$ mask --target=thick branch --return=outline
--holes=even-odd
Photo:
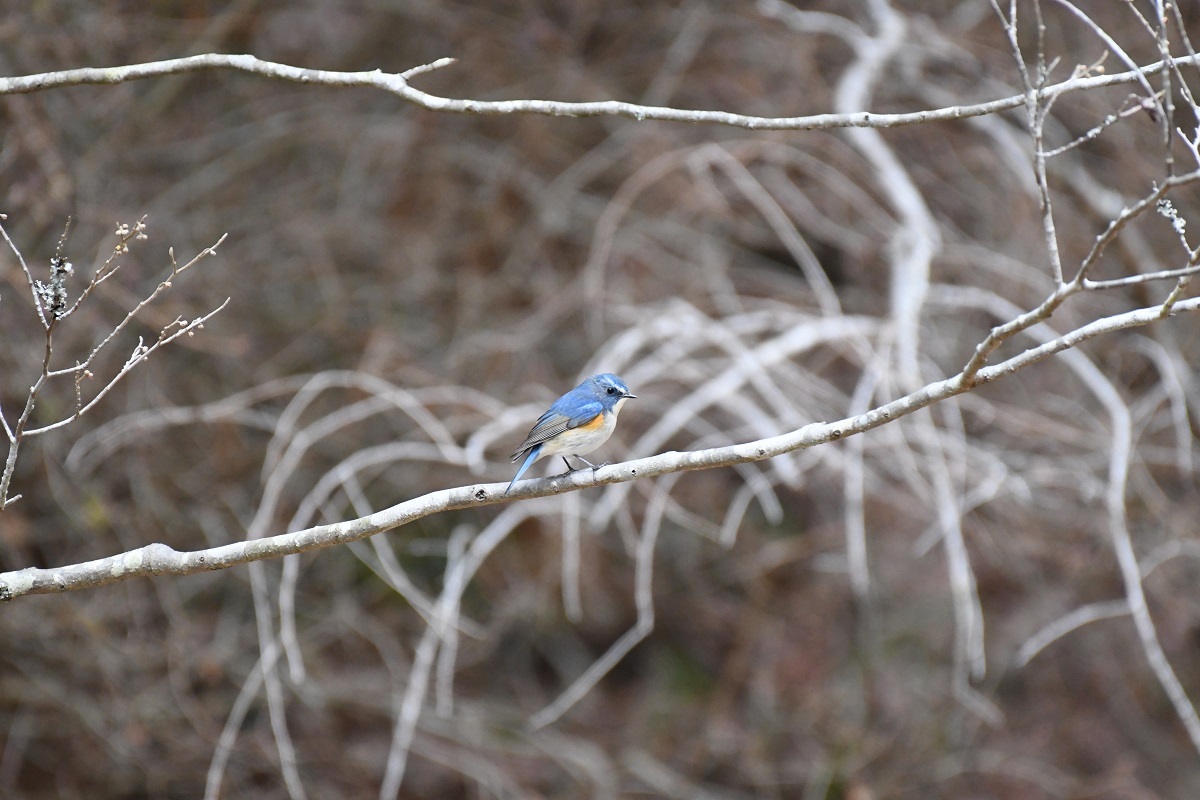
[[[353,542],[441,512],[499,504],[512,500],[557,495],[586,488],[687,471],[718,468],[767,459],[867,431],[1006,375],[1100,335],[1161,320],[1161,307],[1155,306],[1104,318],[976,373],[971,382],[961,373],[862,414],[831,423],[817,422],[783,435],[737,445],[690,452],[669,452],[638,460],[520,483],[507,496],[503,494],[505,483],[479,484],[436,491],[357,519],[197,551],[179,552],[163,544],[152,544],[125,553],[85,563],[49,569],[31,568],[0,574],[0,601],[25,595],[69,591],[105,585],[136,576],[191,574]],[[1175,313],[1200,311],[1200,298],[1191,298],[1175,305]]]

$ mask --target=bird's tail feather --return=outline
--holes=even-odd
[[[537,445],[529,451],[528,455],[518,470],[516,474],[503,494],[507,495],[514,485],[537,459],[542,449],[542,445]]]

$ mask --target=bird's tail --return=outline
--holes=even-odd
[[[537,459],[541,452],[542,446],[539,444],[531,449],[512,480],[503,494],[507,495],[513,486],[522,476],[527,470]]]

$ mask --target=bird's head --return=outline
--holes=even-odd
[[[594,395],[607,409],[615,411],[619,409],[625,399],[636,399],[636,395],[632,394],[622,379],[612,373],[604,373],[592,377],[579,386]]]

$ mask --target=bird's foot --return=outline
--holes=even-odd
[[[575,455],[574,457],[580,461],[593,471],[605,466],[609,465],[610,462],[606,461],[599,464],[593,464],[581,456]],[[567,467],[567,474],[569,474],[579,470],[573,467],[572,467],[566,456],[562,456],[562,457]]]

